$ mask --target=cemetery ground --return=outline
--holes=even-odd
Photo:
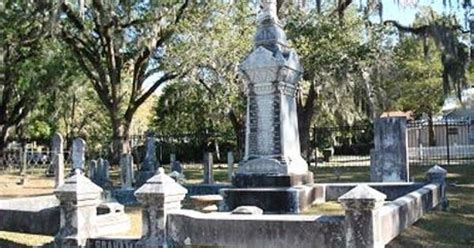
[[[449,172],[447,176],[449,207],[446,212],[437,211],[428,213],[420,220],[387,245],[387,247],[474,247],[474,165],[453,165],[451,166],[444,166]],[[24,185],[19,185],[22,178],[17,172],[0,172],[0,198],[47,195],[53,192],[54,178],[46,178],[43,174],[44,170],[38,170],[30,171]],[[315,181],[319,183],[338,182],[369,182],[369,167],[320,167],[322,168],[311,168],[315,175]],[[50,242],[53,238],[49,236],[34,235],[0,231],[0,244],[11,244],[29,246]],[[343,214],[343,208],[336,202],[329,202],[309,209],[305,214]],[[139,236],[141,232],[141,211],[139,207],[127,207],[126,212],[130,215],[132,222],[132,229],[126,234],[132,236]],[[200,183],[202,179],[202,171],[196,168],[183,170],[188,183]],[[417,181],[422,181],[429,166],[411,166],[411,176]],[[216,182],[227,182],[227,168],[217,167],[214,172]],[[115,182],[119,181],[118,169],[111,172],[111,177]],[[185,201],[185,207],[189,207]]]

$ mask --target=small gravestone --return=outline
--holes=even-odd
[[[108,161],[101,158],[100,157],[97,161],[97,165],[92,181],[98,185],[102,187],[104,187],[108,186],[110,182],[109,177],[109,165]]]
[[[145,157],[142,163],[138,172],[137,182],[136,183],[138,188],[142,185],[150,178],[154,176],[157,166],[158,168],[158,163],[156,155],[156,140],[153,134],[154,133],[148,133],[147,136],[145,143]]]
[[[178,161],[173,161],[171,165],[171,171],[175,171],[181,174],[183,170],[182,167],[181,163]]]
[[[72,170],[78,169],[84,172],[85,166],[85,156],[86,142],[81,138],[77,138],[73,140],[72,149]]]
[[[203,183],[206,184],[212,184],[214,183],[213,166],[213,154],[211,153],[207,153],[207,151],[204,155],[203,163],[204,169],[204,178]]]
[[[229,151],[227,154],[227,158],[228,174],[228,180],[231,181],[232,181],[232,177],[234,172],[233,173],[234,167],[234,156],[232,151]]]
[[[56,188],[64,183],[64,164],[63,143],[64,143],[62,135],[59,133],[55,133],[53,137],[52,138],[52,159],[51,164],[54,171],[55,179],[55,188]]]
[[[121,157],[120,161],[121,171],[121,177],[122,189],[130,189],[132,188],[133,180],[133,159],[132,155],[128,154],[123,154]]]
[[[94,180],[96,177],[98,166],[97,160],[91,160],[89,164],[89,169],[88,176],[91,180],[92,181],[94,182]]]

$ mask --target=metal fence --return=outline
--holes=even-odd
[[[427,165],[474,164],[474,123],[464,120],[444,120],[431,123],[427,121],[411,121],[407,123],[408,156],[410,165]],[[373,124],[366,124],[366,125],[332,127],[318,127],[313,129],[313,146],[315,157],[316,166],[370,166],[370,150],[374,148],[374,139]]]
[[[426,121],[409,122],[407,126],[408,132],[408,140],[410,165],[427,165],[440,164],[444,165],[457,164],[470,164],[474,163],[474,126],[469,121],[463,120],[443,120],[430,123]]]
[[[29,170],[34,169],[46,169],[51,166],[52,158],[52,153],[49,149],[21,147],[15,147],[11,148],[7,148],[0,152],[0,170],[21,170],[25,169]],[[65,161],[66,164],[71,164],[69,153],[68,151],[64,151]]]
[[[158,161],[162,164],[166,164],[170,163],[171,154],[174,154],[177,160],[184,163],[193,164],[198,164],[202,163],[205,151],[214,153],[214,162],[225,162],[227,151],[234,151],[236,161],[238,161],[239,153],[236,140],[235,135],[227,133],[217,132],[200,132],[198,133],[166,134],[160,134],[158,133],[153,135],[156,143],[156,153]],[[132,135],[130,140],[135,159],[140,162],[140,158],[144,158],[145,148],[146,134],[140,134],[138,135]]]
[[[373,137],[373,127],[370,123],[365,125],[330,127],[315,127],[312,134],[314,147],[313,146],[315,156],[312,160],[316,166],[370,166],[370,150],[374,148]]]

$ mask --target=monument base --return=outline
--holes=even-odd
[[[257,188],[233,188],[221,189],[220,193],[223,197],[223,202],[219,209],[222,211],[231,211],[240,206],[256,206],[262,209],[266,213],[300,213],[311,206],[313,204],[320,201],[324,201],[324,189],[307,185],[299,185],[301,186],[289,187]]]
[[[314,182],[313,172],[308,172],[304,174],[279,175],[257,174],[236,174],[232,179],[232,185],[236,188],[246,188],[269,187],[290,187],[302,185],[312,185]]]

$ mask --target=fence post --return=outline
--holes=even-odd
[[[20,149],[20,153],[21,169],[20,175],[23,176],[27,175],[26,174],[27,166],[27,150],[26,146],[22,149]]]
[[[449,120],[445,119],[445,125],[446,141],[447,157],[447,165],[451,164],[450,163],[450,154],[449,147],[450,149],[449,140],[449,126],[448,121]]]

